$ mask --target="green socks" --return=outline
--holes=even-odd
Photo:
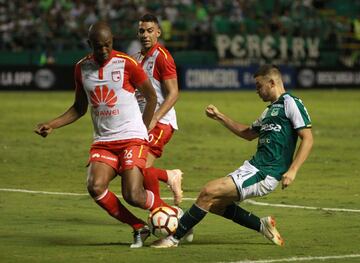
[[[223,217],[231,220],[236,223],[248,228],[259,232],[261,224],[260,218],[243,209],[234,203],[228,206],[227,206],[225,211]],[[173,237],[179,240],[186,235],[186,233],[202,220],[206,216],[207,212],[199,207],[194,203],[191,208],[185,212],[179,221],[178,227]]]
[[[203,219],[207,213],[208,212],[204,210],[199,207],[195,204],[193,204],[191,208],[184,213],[184,214],[179,221],[178,227],[175,234],[174,233],[173,237],[179,240],[186,235],[187,232],[191,229]]]
[[[223,215],[223,217],[231,220],[236,223],[259,232],[260,231],[261,221],[260,223],[260,218],[243,209],[234,203],[228,206],[227,206],[225,211]]]

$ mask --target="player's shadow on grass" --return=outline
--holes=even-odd
[[[60,246],[70,246],[91,247],[103,247],[120,246],[129,247],[131,243],[130,241],[126,242],[125,241],[113,242],[89,242],[89,241],[79,237],[59,237],[55,236],[51,237],[47,236],[42,239],[42,240],[51,245]]]
[[[60,236],[44,236],[40,238],[42,243],[46,243],[50,245],[56,246],[89,247],[120,247],[129,248],[132,240],[102,242],[90,241],[84,237],[72,236]],[[190,243],[185,242],[179,246],[184,247],[189,247],[206,246],[210,247],[215,246],[251,246],[258,247],[259,245],[270,246],[274,246],[270,242],[254,241],[248,241],[242,242],[238,240],[236,241],[227,241],[223,240],[219,241],[215,239],[214,240],[204,239],[200,239]],[[144,246],[149,248],[154,239],[146,242]]]
[[[46,243],[50,245],[59,246],[67,246],[90,247],[106,247],[119,246],[128,248],[131,243],[131,237],[125,238],[122,240],[118,237],[113,237],[109,238],[109,242],[102,242],[94,240],[94,236],[90,234],[85,236],[71,235],[59,235],[56,234],[52,235],[45,235],[41,236],[33,237],[42,243]],[[257,246],[261,245],[268,246],[273,246],[273,244],[264,240],[255,241],[249,240],[242,240],[244,241],[238,239],[234,240],[228,239],[223,238],[223,239],[209,237],[205,238],[204,237],[193,240],[195,241],[190,243],[186,242],[183,243],[179,246],[217,246],[221,245],[232,246]],[[157,239],[156,236],[148,239],[145,244],[145,247],[150,247],[151,243]]]
[[[102,246],[106,247],[107,246],[121,246],[130,247],[131,243],[129,242],[108,242],[104,243],[87,243],[87,244],[85,243],[81,245],[85,246],[102,247]]]
[[[217,241],[216,239],[212,240],[207,240],[203,239],[205,240],[197,240],[191,243],[184,243],[180,245],[189,246],[202,246],[225,245],[244,246],[257,246],[262,245],[269,246],[273,246],[273,244],[265,241],[264,242],[260,241],[256,242],[257,241],[248,241],[242,242],[238,240],[236,241]]]

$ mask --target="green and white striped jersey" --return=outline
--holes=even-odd
[[[282,176],[288,169],[291,164],[295,150],[298,136],[297,134],[297,130],[311,127],[311,122],[310,117],[305,107],[300,99],[287,93],[285,93],[280,96],[278,100],[269,105],[262,114],[251,126],[252,129],[259,133],[257,151],[250,161],[250,163],[261,171],[259,175],[265,177],[269,175],[274,177],[280,181]]]

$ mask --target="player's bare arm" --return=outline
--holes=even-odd
[[[173,79],[168,79],[164,80],[162,85],[163,91],[165,94],[165,98],[164,102],[163,102],[155,113],[153,118],[155,122],[155,123],[159,121],[175,104],[179,97],[178,86],[177,78],[171,78]]]
[[[83,90],[76,93],[74,104],[64,113],[58,117],[48,122],[38,124],[34,131],[36,133],[40,135],[45,138],[45,137],[53,131],[53,129],[59,128],[63,126],[67,125],[75,121],[85,114],[87,110],[88,104],[88,102],[84,91]]]
[[[290,185],[295,179],[298,170],[308,157],[311,151],[313,144],[313,138],[311,129],[307,128],[298,131],[298,134],[301,139],[301,141],[292,163],[288,170],[282,177],[282,189],[283,189]]]
[[[208,117],[218,121],[235,134],[240,137],[250,141],[258,137],[258,133],[257,133],[250,128],[250,126],[236,122],[224,114],[219,111],[216,106],[212,105],[208,105],[205,111]]]
[[[143,119],[144,123],[148,129],[148,130],[152,128],[151,126],[154,125],[152,122],[153,117],[157,102],[157,98],[155,90],[152,85],[149,79],[146,79],[141,85],[137,86],[137,88],[145,98],[146,99],[146,103],[143,115]]]

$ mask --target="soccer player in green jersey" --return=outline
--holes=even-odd
[[[270,103],[260,117],[249,126],[236,122],[221,112],[213,105],[206,106],[206,116],[219,122],[238,136],[250,141],[258,137],[257,151],[249,161],[245,161],[239,168],[227,176],[208,182],[201,191],[195,203],[185,213],[180,220],[176,233],[166,238],[155,241],[151,247],[159,248],[176,247],[184,236],[210,212],[231,220],[236,223],[259,232],[275,244],[280,246],[284,245],[284,241],[275,226],[275,220],[271,216],[260,218],[240,207],[238,203],[248,198],[266,195],[273,191],[281,181],[283,189],[289,186],[294,180],[299,169],[310,153],[313,143],[313,138],[311,130],[311,121],[307,111],[301,100],[291,95],[285,91],[280,71],[276,66],[266,65],[260,67],[254,75],[257,93],[262,100]],[[294,157],[298,136],[301,141]]]

